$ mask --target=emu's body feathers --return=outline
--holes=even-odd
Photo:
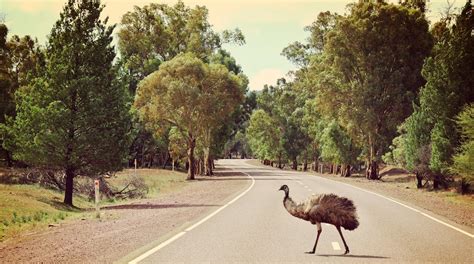
[[[289,213],[294,216],[310,222],[315,225],[317,225],[317,235],[313,250],[307,253],[315,254],[315,252],[319,237],[322,231],[321,227],[321,223],[327,223],[335,226],[341,237],[345,247],[345,254],[349,253],[349,248],[341,231],[341,227],[347,230],[353,230],[357,228],[359,224],[355,206],[352,201],[344,197],[340,197],[334,194],[328,194],[314,195],[310,197],[304,202],[296,204],[289,196],[289,189],[287,185],[282,185],[279,190],[286,192],[283,201],[284,206]]]
[[[326,223],[338,226],[342,226],[344,229],[353,230],[358,227],[359,223],[357,219],[356,209],[352,201],[344,197],[340,197],[333,194],[324,194],[320,195],[314,195],[310,197],[304,202],[297,204],[289,197],[284,200],[284,206],[290,214],[294,216],[310,222],[313,224],[320,223]]]

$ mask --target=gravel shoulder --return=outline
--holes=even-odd
[[[160,195],[156,198],[140,200],[129,204],[113,205],[103,209],[101,219],[82,219],[69,221],[36,233],[24,235],[14,241],[7,241],[0,244],[0,263],[112,263],[132,252],[194,222],[220,207],[246,188],[251,183],[245,175],[222,168],[218,168],[214,177],[199,177],[185,186],[172,192]]]

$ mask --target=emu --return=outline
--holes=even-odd
[[[327,223],[335,226],[341,237],[345,247],[345,254],[349,253],[349,248],[345,240],[341,231],[341,226],[347,230],[353,230],[357,228],[359,224],[356,212],[356,208],[351,200],[332,194],[312,195],[307,201],[297,204],[289,196],[289,187],[286,185],[282,185],[280,189],[286,193],[283,202],[284,206],[289,213],[294,216],[310,222],[317,227],[317,237],[312,251],[305,253],[314,254],[316,249],[319,237],[322,231],[321,227],[321,223]]]

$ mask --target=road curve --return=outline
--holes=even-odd
[[[236,263],[254,263],[258,262],[275,263],[318,263],[337,262],[354,263],[383,262],[392,263],[397,262],[474,263],[474,238],[470,229],[444,220],[419,208],[415,208],[350,185],[299,172],[277,170],[267,167],[250,165],[244,160],[219,160],[218,167],[242,172],[254,179],[254,183],[241,195],[192,227],[176,231],[173,236],[145,248],[125,261],[133,263]],[[302,200],[314,193],[334,193],[352,199],[357,207],[360,225],[355,231],[343,231],[351,252],[344,256],[343,244],[334,226],[323,224],[321,236],[315,256],[303,253],[312,249],[316,234],[316,227],[305,221],[293,217],[287,213],[282,204],[283,192],[277,191],[282,184],[287,184],[290,188],[290,195],[295,201]]]

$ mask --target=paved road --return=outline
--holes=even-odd
[[[249,263],[261,262],[272,263],[282,262],[305,263],[338,262],[354,263],[383,262],[426,262],[449,263],[474,263],[474,239],[471,230],[461,227],[467,234],[461,232],[438,222],[422,214],[425,210],[415,211],[395,202],[351,186],[319,177],[306,175],[302,173],[277,170],[267,167],[250,165],[242,160],[221,160],[217,165],[248,174],[254,179],[254,183],[244,195],[192,230],[178,230],[177,236],[156,247],[141,257],[139,263],[228,263],[232,262]],[[282,204],[283,192],[277,191],[282,184],[287,184],[290,188],[290,195],[295,200],[302,200],[312,193],[335,193],[353,200],[358,209],[360,225],[354,232],[343,231],[351,252],[347,256],[342,255],[344,248],[336,229],[332,226],[323,224],[321,237],[315,255],[308,255],[303,252],[311,250],[316,234],[316,227],[305,221],[293,217],[287,213]],[[428,214],[436,219],[441,219],[434,215]],[[460,226],[447,222],[456,228]]]

